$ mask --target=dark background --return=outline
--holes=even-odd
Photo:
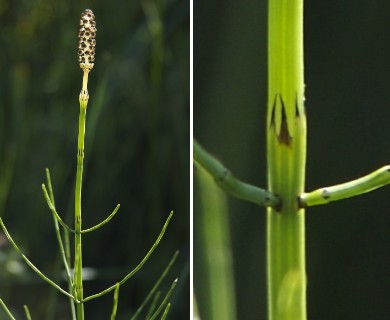
[[[81,12],[86,8],[94,10],[98,29],[95,68],[90,72],[83,193],[83,225],[87,228],[101,221],[120,203],[121,207],[116,217],[101,229],[85,235],[83,244],[84,264],[98,274],[85,283],[85,297],[115,283],[139,263],[156,239],[170,211],[174,209],[174,216],[159,246],[141,271],[121,287],[117,319],[129,319],[146,296],[176,250],[180,251],[179,259],[161,286],[164,295],[176,277],[180,279],[172,298],[171,319],[186,319],[189,312],[189,103],[189,2],[175,0],[109,1],[0,0],[0,214],[12,235],[28,257],[51,278],[56,278],[57,245],[51,214],[42,195],[41,185],[45,180],[45,168],[50,167],[58,212],[72,225],[77,145],[78,98],[81,88],[82,74],[77,57],[77,37]],[[28,305],[33,319],[70,319],[68,300],[60,294],[53,296],[53,290],[27,267],[6,240],[4,234],[0,232],[0,295],[17,318],[22,318],[23,304]],[[111,293],[103,297],[86,303],[86,319],[108,319],[111,313],[112,297]],[[160,29],[157,17],[161,16],[162,24]],[[0,309],[0,318],[6,317]]]
[[[390,81],[390,21],[388,17],[390,6],[389,1],[305,1],[305,66],[306,104],[308,119],[307,190],[347,181],[372,171],[388,163],[390,158]],[[266,35],[267,12],[266,1],[245,0],[205,1],[194,1],[194,135],[202,145],[215,155],[240,179],[259,186],[266,186],[265,126],[267,91]],[[390,239],[389,188],[384,188],[367,195],[327,205],[307,209],[307,232],[308,318],[317,320],[326,319],[386,319],[390,317],[389,298],[389,243]],[[238,306],[238,319],[266,319],[265,246],[265,210],[254,205],[230,198],[230,217]]]

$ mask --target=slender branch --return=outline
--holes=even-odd
[[[24,305],[24,309],[27,320],[32,320],[31,317],[29,310],[27,306],[28,305]]]
[[[169,300],[170,297],[172,293],[175,288],[178,281],[178,279],[175,279],[172,284],[168,292],[164,298],[160,305],[156,311],[149,320],[154,320],[160,313]]]
[[[87,233],[95,230],[99,228],[104,225],[111,220],[119,209],[120,208],[120,204],[118,204],[110,215],[104,220],[98,224],[93,227],[87,229],[81,230],[81,233]]]
[[[50,198],[46,188],[45,184],[42,184],[42,189],[46,200],[49,207],[52,212],[52,213],[55,218],[60,224],[63,227],[68,231],[72,233],[75,233],[75,230],[70,228],[61,218],[57,212]]]
[[[357,179],[344,183],[328,187],[320,188],[311,192],[302,194],[299,198],[299,203],[301,207],[305,207],[319,205],[356,196],[367,193],[390,183],[390,165],[387,165],[369,174]]]
[[[11,320],[16,320],[10,311],[5,304],[2,299],[0,299],[0,303],[4,310]]]
[[[166,307],[163,314],[161,318],[161,320],[165,320],[166,318],[168,313],[171,306],[171,305],[169,302],[166,306]]]
[[[68,291],[71,292],[73,285],[73,283],[68,261],[60,230],[59,228],[59,224],[57,216],[60,217],[55,215],[52,209],[53,216],[53,220],[58,243],[60,250],[60,252],[64,267],[66,271],[68,286]],[[48,168],[46,168],[46,177],[50,199],[51,203],[55,212],[55,199],[51,179],[50,172]],[[69,298],[70,308],[71,308],[72,320],[76,320],[76,315],[75,304],[73,299]],[[69,236],[68,229],[64,228],[64,235],[65,241]],[[44,195],[46,190],[44,188]],[[48,203],[49,207],[50,207],[49,201]]]
[[[53,189],[51,180],[50,171],[47,167],[45,170],[46,176],[46,180],[48,185],[48,189],[50,197],[51,202],[54,208],[55,206],[55,201]]]
[[[149,308],[145,318],[146,319],[150,320],[151,317],[153,313],[156,308],[158,302],[161,295],[161,291],[157,291],[153,298],[152,302]]]
[[[53,281],[44,275],[21,251],[12,238],[5,226],[2,219],[0,217],[0,224],[6,236],[11,243],[14,248],[21,256],[29,267],[36,273],[45,281],[47,282],[59,291],[68,297],[73,299],[74,301],[75,297],[63,289],[59,286]]]
[[[53,214],[53,215],[60,224],[62,226],[69,232],[72,233],[76,233],[76,231],[75,230],[70,228],[61,218],[57,212],[54,205],[53,204],[50,196],[49,195],[45,185],[43,183],[42,185],[42,189],[46,200],[49,207]],[[104,220],[98,224],[90,228],[86,229],[80,231],[81,234],[87,233],[95,230],[99,228],[111,220],[115,215],[119,209],[120,208],[120,204],[118,204],[110,215]]]
[[[175,253],[155,284],[143,302],[139,307],[135,313],[130,320],[135,320],[138,315],[140,314],[147,303],[153,296],[160,284],[167,274],[176,260],[177,257],[179,253],[177,250]]]
[[[111,315],[110,320],[115,320],[116,316],[117,309],[118,303],[118,298],[120,285],[117,283],[115,287],[114,295],[113,300],[113,306]]]
[[[218,185],[229,194],[234,197],[252,202],[265,207],[276,207],[280,206],[280,199],[272,193],[268,191],[243,182],[235,178],[225,166],[209,153],[194,139],[193,144],[194,160],[207,171],[212,175]]]
[[[120,281],[118,282],[120,286],[121,285],[127,281],[130,278],[137,272],[140,270],[154,251],[158,245],[165,232],[172,217],[173,213],[173,211],[171,211],[158,237],[155,242],[151,248],[145,256],[137,266]],[[117,284],[114,285],[98,293],[85,298],[82,302],[85,302],[99,297],[115,289],[115,288]]]
[[[72,264],[71,263],[71,258],[70,245],[70,241],[69,232],[65,232],[64,234],[65,250],[66,257],[68,265]]]

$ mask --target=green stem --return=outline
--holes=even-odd
[[[84,320],[83,292],[82,269],[82,237],[81,233],[82,227],[82,219],[81,204],[82,182],[83,164],[84,156],[84,143],[85,131],[86,113],[88,98],[85,99],[81,98],[80,101],[79,126],[78,139],[77,166],[75,193],[75,251],[74,274],[74,295],[78,302],[76,307],[78,320]]]
[[[306,320],[306,290],[304,210],[298,206],[298,196],[304,192],[304,183],[306,156],[306,117],[304,107],[303,44],[303,0],[270,0],[268,16],[268,60],[268,87],[267,146],[269,191],[280,196],[282,203],[279,209],[267,208],[267,258],[268,290],[268,308],[269,320]]]

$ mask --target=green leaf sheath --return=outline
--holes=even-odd
[[[267,269],[268,291],[268,320],[306,320],[306,290],[304,210],[298,207],[298,196],[303,193],[304,187],[306,152],[306,118],[304,104],[303,45],[303,0],[270,0],[268,11],[268,91],[267,134],[268,190],[281,198],[281,206],[277,208],[268,207],[267,212]]]

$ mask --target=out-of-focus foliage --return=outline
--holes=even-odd
[[[77,146],[78,97],[81,87],[82,72],[77,61],[77,38],[80,14],[86,8],[93,9],[97,23],[97,42],[95,66],[88,77],[90,98],[87,113],[86,149],[83,194],[83,226],[89,227],[104,219],[119,202],[121,207],[117,215],[108,225],[84,237],[84,267],[91,267],[90,280],[85,282],[85,296],[112,284],[138,263],[153,243],[170,211],[174,210],[174,216],[160,245],[144,268],[120,290],[117,319],[129,319],[151,288],[176,250],[180,250],[180,258],[161,288],[166,291],[175,277],[179,277],[179,282],[173,295],[168,319],[186,319],[189,312],[189,46],[189,2],[173,0],[110,1],[106,2],[35,0],[22,1],[0,0],[0,213],[11,233],[29,258],[54,280],[59,266],[56,241],[51,214],[45,203],[40,186],[45,178],[44,168],[50,168],[58,211],[68,222],[72,222],[74,182]],[[0,232],[0,296],[17,315],[21,314],[23,304],[27,304],[34,319],[70,319],[68,301],[55,293],[23,264]],[[86,303],[86,316],[91,319],[108,319],[111,311],[112,294]]]
[[[194,253],[196,257],[197,274],[201,280],[194,283],[196,291],[202,299],[202,319],[217,319],[234,320],[236,319],[233,265],[231,257],[231,246],[228,219],[227,196],[219,187],[212,176],[198,164],[196,164],[197,189],[200,193],[199,200],[195,207],[198,213],[196,221],[197,223],[194,227],[194,234],[196,234],[197,242]],[[206,296],[207,300],[202,297]]]
[[[305,59],[306,105],[308,120],[308,141],[307,190],[346,181],[368,173],[390,162],[390,110],[389,69],[390,43],[388,39],[390,2],[386,1],[307,1],[305,3]],[[266,60],[267,22],[267,1],[200,0],[194,2],[194,134],[198,141],[226,165],[239,179],[260,186],[266,187],[265,124],[267,93],[267,64]],[[388,305],[390,280],[388,268],[389,262],[389,187],[360,197],[308,209],[306,225],[307,235],[308,319],[384,319],[390,317]],[[230,198],[229,209],[236,283],[238,319],[266,319],[265,234],[265,209]],[[202,299],[208,299],[208,295],[195,292],[199,312],[202,317]],[[195,255],[194,284],[202,280]],[[199,214],[194,210],[194,225]],[[194,246],[198,243],[195,233]]]

